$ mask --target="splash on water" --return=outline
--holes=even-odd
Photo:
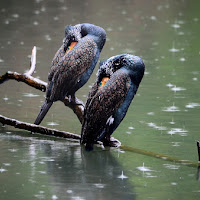
[[[6,172],[7,170],[3,168],[0,168],[0,173]]]
[[[141,166],[137,167],[138,170],[144,172],[146,172],[153,171],[149,168],[144,166],[144,164],[143,162],[143,166]]]
[[[47,125],[54,126],[60,125],[58,123],[54,122],[47,122]]]
[[[123,174],[123,170],[121,174],[122,175],[120,175],[116,178],[119,178],[123,180],[123,179],[127,179],[128,177]]]
[[[169,132],[168,130],[168,134],[172,135],[177,134],[179,134],[181,136],[187,136],[188,131],[180,128],[172,128]]]
[[[173,106],[165,107],[162,109],[162,111],[167,112],[176,112],[180,111],[178,107],[173,104]]]
[[[167,164],[163,164],[164,167],[168,169],[177,170],[181,167],[179,165]]]
[[[198,103],[189,103],[184,107],[189,108],[195,108],[200,106],[200,104]]]
[[[31,97],[32,98],[33,97],[37,97],[41,95],[30,93],[23,93],[23,96],[26,97]]]

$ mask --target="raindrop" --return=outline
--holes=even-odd
[[[181,167],[179,165],[167,164],[163,164],[165,168],[175,170],[179,169]]]
[[[163,111],[168,112],[176,112],[180,111],[178,107],[176,107],[173,103],[173,106],[163,108],[162,112]]]
[[[45,39],[49,41],[51,40],[51,37],[49,35],[45,35]]]
[[[123,179],[127,179],[128,177],[123,174],[123,170],[121,174],[122,175],[120,175],[116,178],[119,178],[123,180]]]
[[[181,136],[187,136],[187,132],[189,131],[179,128],[172,128],[169,132],[168,130],[168,134],[172,135],[177,133]]]
[[[195,77],[194,76],[193,81],[197,81],[198,79],[199,78]]]
[[[31,93],[23,93],[23,96],[28,97],[38,97],[39,95]]]
[[[176,147],[180,146],[180,142],[172,142],[172,146]]]
[[[128,127],[128,129],[132,130],[136,128],[133,127]]]
[[[35,10],[34,12],[36,15],[40,14],[40,11],[39,10]]]
[[[123,10],[121,13],[124,15],[127,14],[127,11]]]
[[[0,173],[2,173],[8,170],[1,168],[0,169]]]
[[[11,152],[17,152],[19,150],[17,149],[7,149]]]
[[[65,6],[61,7],[62,10],[66,10],[69,9]]]
[[[147,115],[151,115],[152,116],[156,114],[153,112],[148,112]]]
[[[110,27],[108,27],[107,30],[109,32],[111,32],[113,29]]]
[[[4,23],[7,25],[11,22],[7,19],[7,21],[6,19]]]
[[[170,26],[176,29],[181,27],[180,26],[179,24],[178,24],[173,24]]]
[[[8,101],[9,99],[6,95],[3,99],[4,101]]]
[[[170,87],[168,88],[175,86],[173,84],[169,83],[165,86]]]
[[[54,18],[55,21],[59,20],[59,18],[60,17],[56,16]]]
[[[3,163],[4,166],[11,166],[11,163]]]
[[[186,59],[182,57],[183,58],[178,59],[182,62],[184,62]]]
[[[19,18],[19,14],[13,14],[12,17],[17,18]]]
[[[36,27],[39,23],[37,21],[34,21],[33,23]]]
[[[199,103],[190,103],[185,106],[187,108],[192,108],[199,107],[200,105]]]
[[[150,19],[154,21],[157,20],[156,16],[151,16]]]
[[[42,12],[45,12],[46,10],[45,6],[44,8],[43,6],[41,9]]]
[[[144,166],[144,164],[143,162],[143,166],[141,166],[137,167],[138,170],[143,172],[152,171],[150,168]]]
[[[180,31],[179,33],[178,31],[178,35],[184,35],[184,32]]]
[[[46,171],[37,171],[41,174],[46,174]]]
[[[179,52],[180,50],[173,47],[174,48],[169,49],[170,52]]]
[[[98,187],[96,188],[101,188],[101,189],[105,187],[105,184],[94,184],[94,186]]]
[[[0,58],[0,63],[3,62],[4,62],[4,60]]]
[[[185,88],[181,87],[176,87],[176,84],[175,86],[170,89],[175,92],[180,91],[182,91],[187,90]]]
[[[59,198],[55,195],[52,195],[52,200],[55,200]]]

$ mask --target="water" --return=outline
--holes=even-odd
[[[37,67],[34,76],[46,81],[51,61],[64,36],[64,29],[67,24],[74,24],[86,22],[93,23],[103,27],[107,33],[107,41],[100,59],[104,59],[122,53],[129,53],[137,55],[144,59],[146,66],[146,73],[137,94],[132,103],[125,119],[113,135],[124,145],[196,162],[197,158],[196,142],[200,137],[199,130],[200,126],[199,119],[200,104],[199,85],[200,76],[199,61],[200,53],[199,42],[200,26],[199,1],[173,1],[169,0],[161,1],[120,1],[66,1],[62,0],[56,1],[37,0],[33,1],[7,1],[3,0],[0,4],[0,22],[1,26],[0,39],[0,74],[10,71],[25,72],[29,68],[30,56],[33,46],[37,46]],[[118,149],[103,149],[99,146],[91,153],[85,152],[77,143],[67,142],[66,140],[40,136],[36,134],[32,135],[28,132],[6,126],[0,128],[0,199],[7,200],[16,198],[21,199],[158,199],[200,199],[200,183],[197,179],[197,169],[174,162],[172,162]],[[0,114],[28,122],[34,122],[44,98],[44,94],[24,84],[13,81],[9,81],[0,86]],[[56,102],[46,116],[42,125],[80,134],[80,123],[72,111],[59,102]],[[85,102],[89,90],[96,78],[97,67],[88,83],[77,92],[77,97]]]

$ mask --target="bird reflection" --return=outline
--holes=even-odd
[[[110,142],[110,137],[111,135],[121,122],[125,116],[129,106],[136,93],[144,74],[145,66],[142,59],[136,56],[125,54],[121,55],[113,56],[106,61],[100,65],[97,75],[97,79],[89,93],[84,112],[84,119],[82,127],[81,138],[81,143],[86,145],[86,150],[92,150],[93,144],[97,141],[102,141],[104,145],[109,146]]]
[[[96,26],[92,24],[85,23],[72,26],[67,26],[65,30],[65,37],[63,41],[63,44],[57,52],[53,60],[48,78],[48,84],[46,94],[46,98],[44,103],[41,108],[41,110],[36,119],[34,124],[40,124],[43,119],[50,108],[55,101],[61,100],[61,101],[68,97],[71,102],[75,103],[75,92],[83,86],[88,80],[93,71],[106,40],[106,34],[103,28]]]
[[[50,158],[54,158],[54,162],[46,162],[47,168],[47,173],[50,179],[49,180],[52,185],[59,185],[59,187],[55,187],[54,193],[59,197],[65,196],[69,199],[85,199],[89,200],[112,199],[118,200],[125,199],[135,199],[135,194],[133,190],[133,186],[129,182],[128,178],[124,179],[120,179],[119,176],[122,173],[123,169],[119,162],[115,158],[110,151],[104,151],[96,147],[95,151],[88,153],[83,147],[77,146],[65,146],[65,148],[55,148],[55,146],[49,145],[45,145],[45,155]]]

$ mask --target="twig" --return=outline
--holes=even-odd
[[[15,126],[13,127],[17,128],[30,131],[33,132],[42,134],[46,135],[59,137],[71,139],[80,140],[80,135],[79,135],[72,133],[63,131],[55,130],[57,129],[52,129],[41,126],[35,125],[33,124],[20,121],[19,121],[15,119],[8,118],[4,116],[0,115],[0,121],[3,125],[7,124],[5,125]]]
[[[32,52],[30,64],[30,70],[29,71],[24,74],[30,76],[31,76],[35,70],[36,64],[36,46],[34,46],[32,50]]]

